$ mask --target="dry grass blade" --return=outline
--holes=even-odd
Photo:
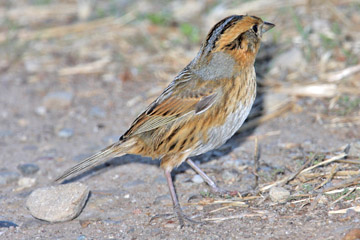
[[[290,87],[284,87],[282,86],[274,89],[275,92],[288,94],[289,95],[300,97],[326,98],[334,97],[340,94],[345,94],[343,93],[358,95],[360,94],[360,90],[356,88],[350,88],[340,87],[335,84],[311,84],[307,85],[294,85]]]
[[[344,214],[348,212],[346,211],[352,210],[356,212],[360,212],[360,206],[354,206],[356,207],[352,207],[338,210],[330,211],[329,210],[328,214]]]
[[[59,70],[59,74],[60,76],[64,76],[80,74],[90,74],[102,72],[105,66],[109,63],[110,63],[111,59],[109,56],[105,56],[105,57],[99,60],[92,62],[75,66],[63,68]]]
[[[317,155],[317,153],[315,154],[304,163],[295,173],[288,177],[284,183],[282,183],[282,185],[287,183],[292,180],[296,178],[306,167],[307,166],[314,161],[314,160]]]
[[[343,154],[340,154],[329,159],[319,163],[313,166],[307,168],[301,171],[300,174],[307,172],[311,170],[320,166],[322,166],[330,163],[341,159],[347,156],[347,154],[345,153],[341,153]]]
[[[225,217],[209,218],[203,219],[204,221],[219,222],[220,222],[233,219],[238,219],[252,217],[261,217],[265,215],[265,212],[260,212],[260,211],[257,213],[247,213],[236,215]]]
[[[296,85],[289,87],[281,87],[274,89],[277,92],[284,93],[295,96],[306,97],[332,97],[336,95],[338,93],[337,90],[338,89],[336,84],[311,84],[309,85]]]
[[[354,164],[360,164],[360,160],[338,160],[339,163],[343,163]]]
[[[343,188],[344,188],[355,185],[360,183],[360,176],[358,176],[353,178],[352,178],[336,186],[331,187],[324,190],[323,193],[331,191],[336,189]]]
[[[338,189],[330,191],[324,193],[324,194],[329,195],[343,192],[345,190],[343,189]],[[353,189],[358,190],[360,190],[360,187],[355,187],[351,188],[348,188],[348,190],[352,191]]]
[[[18,35],[18,39],[22,41],[28,41],[36,39],[60,38],[70,34],[74,34],[92,31],[100,27],[105,27],[103,26],[109,27],[109,25],[117,25],[121,26],[126,24],[132,21],[136,18],[135,14],[133,12],[129,12],[121,17],[120,18],[108,17],[88,22],[83,22],[71,25],[60,26],[46,29],[45,30],[29,31],[23,30],[25,31],[19,31]],[[0,34],[0,44],[8,39],[6,34]]]
[[[201,206],[209,205],[222,204],[228,206],[238,206],[247,207],[248,205],[243,201],[246,201],[242,199],[240,200],[211,200],[205,199],[198,202],[192,203],[183,203],[183,205],[203,205]],[[255,198],[250,199],[252,200],[255,199]],[[255,197],[257,198],[261,198],[259,197]]]
[[[348,196],[355,191],[355,188],[351,190],[334,201],[329,205],[331,206],[343,199]]]
[[[295,177],[299,175],[302,170],[316,158],[314,157],[318,154],[315,154],[305,162],[296,172],[289,176],[287,176],[278,181],[275,182],[271,184],[261,188],[260,191],[262,192],[267,190],[274,186],[279,185],[283,185],[294,179]]]
[[[254,159],[254,166],[253,173],[255,176],[255,189],[258,189],[258,182],[259,178],[258,173],[257,171],[259,167],[260,151],[259,147],[258,138],[256,137],[254,142],[255,142]]]
[[[340,71],[329,73],[322,77],[325,79],[330,82],[334,82],[339,81],[356,73],[360,71],[360,64],[358,65],[352,66],[347,68]]]
[[[331,170],[330,175],[329,173],[327,177],[321,184],[314,188],[314,190],[316,190],[322,187],[327,183],[333,178],[337,171],[337,165],[334,165]]]
[[[322,194],[318,194],[315,199],[311,202],[309,209],[309,211],[313,211],[316,207],[318,204],[320,200],[323,196]]]
[[[312,199],[314,199],[314,197],[309,197],[311,198],[302,199],[290,202],[294,204],[296,203],[299,203],[308,201],[308,202]]]
[[[346,177],[351,176],[358,175],[360,174],[360,170],[357,171],[353,170],[342,170],[344,171],[339,171],[335,172],[335,177]],[[330,172],[324,173],[305,173],[301,174],[302,177],[309,178],[315,178],[327,176],[331,173]]]
[[[230,208],[232,206],[224,206],[226,207],[221,207],[211,211],[208,213],[213,213],[223,210]]]

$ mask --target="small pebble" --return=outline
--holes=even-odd
[[[47,111],[45,107],[44,106],[40,106],[35,109],[35,113],[40,116],[44,116],[45,115]]]
[[[20,176],[21,175],[16,172],[6,171],[8,170],[4,170],[0,171],[0,186],[9,184],[13,182],[16,182],[19,178]]]
[[[282,203],[286,202],[289,196],[290,196],[290,192],[284,188],[282,187],[272,187],[270,190],[269,195],[270,193],[270,197],[273,202],[277,202]]]
[[[62,138],[71,138],[69,137],[73,136],[74,132],[73,129],[68,128],[64,128],[62,129],[58,132],[58,136]]]
[[[204,182],[203,178],[199,175],[194,175],[191,180],[193,183],[200,184]]]
[[[17,166],[17,167],[23,176],[29,176],[34,174],[39,171],[39,166],[33,163],[24,163],[26,164],[21,164]]]
[[[21,190],[26,188],[29,188],[35,185],[36,181],[36,179],[35,178],[23,177],[18,180],[18,184],[20,188],[20,189],[17,190]]]
[[[73,98],[73,94],[69,92],[62,91],[59,91],[55,92],[51,92],[46,95],[43,100],[44,107],[45,107],[48,109],[61,109],[66,108],[70,106]]]
[[[170,228],[173,229],[177,227],[178,225],[175,223],[167,223],[163,226],[166,228]]]
[[[71,220],[79,215],[84,206],[89,194],[89,190],[87,186],[78,182],[73,183],[55,186],[40,188],[32,192],[26,201],[26,205],[30,212],[33,217],[50,222],[62,222]]]
[[[318,203],[320,204],[324,204],[323,205],[328,203],[329,202],[326,196],[322,195],[319,199]]]
[[[90,116],[98,118],[104,118],[106,117],[106,113],[102,108],[96,107],[92,107],[90,110]]]
[[[77,239],[78,240],[85,240],[88,238],[84,235],[80,235]]]

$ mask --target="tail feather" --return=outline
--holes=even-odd
[[[55,182],[60,182],[69,177],[72,176],[78,175],[93,167],[102,163],[114,157],[119,157],[126,154],[129,148],[128,144],[124,144],[123,142],[117,142],[105,148],[91,156],[85,159],[76,165],[71,168],[67,170],[60,176],[55,179]]]

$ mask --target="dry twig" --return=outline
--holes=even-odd
[[[260,147],[258,142],[258,138],[256,137],[254,142],[255,142],[254,159],[254,166],[253,173],[255,176],[255,189],[258,189],[258,184],[259,176],[257,171],[259,167],[260,151]]]
[[[318,186],[313,189],[316,190],[322,187],[331,180],[336,173],[337,171],[337,165],[334,165],[331,170],[330,174],[328,174],[327,178],[319,185]]]

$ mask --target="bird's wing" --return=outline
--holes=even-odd
[[[200,114],[210,108],[216,101],[221,93],[220,85],[215,81],[203,81],[199,79],[187,69],[185,68],[164,91],[153,103],[149,105],[147,109],[141,114],[137,118],[133,123],[130,128],[120,139],[123,139],[164,126],[181,118],[183,118],[191,114]]]

